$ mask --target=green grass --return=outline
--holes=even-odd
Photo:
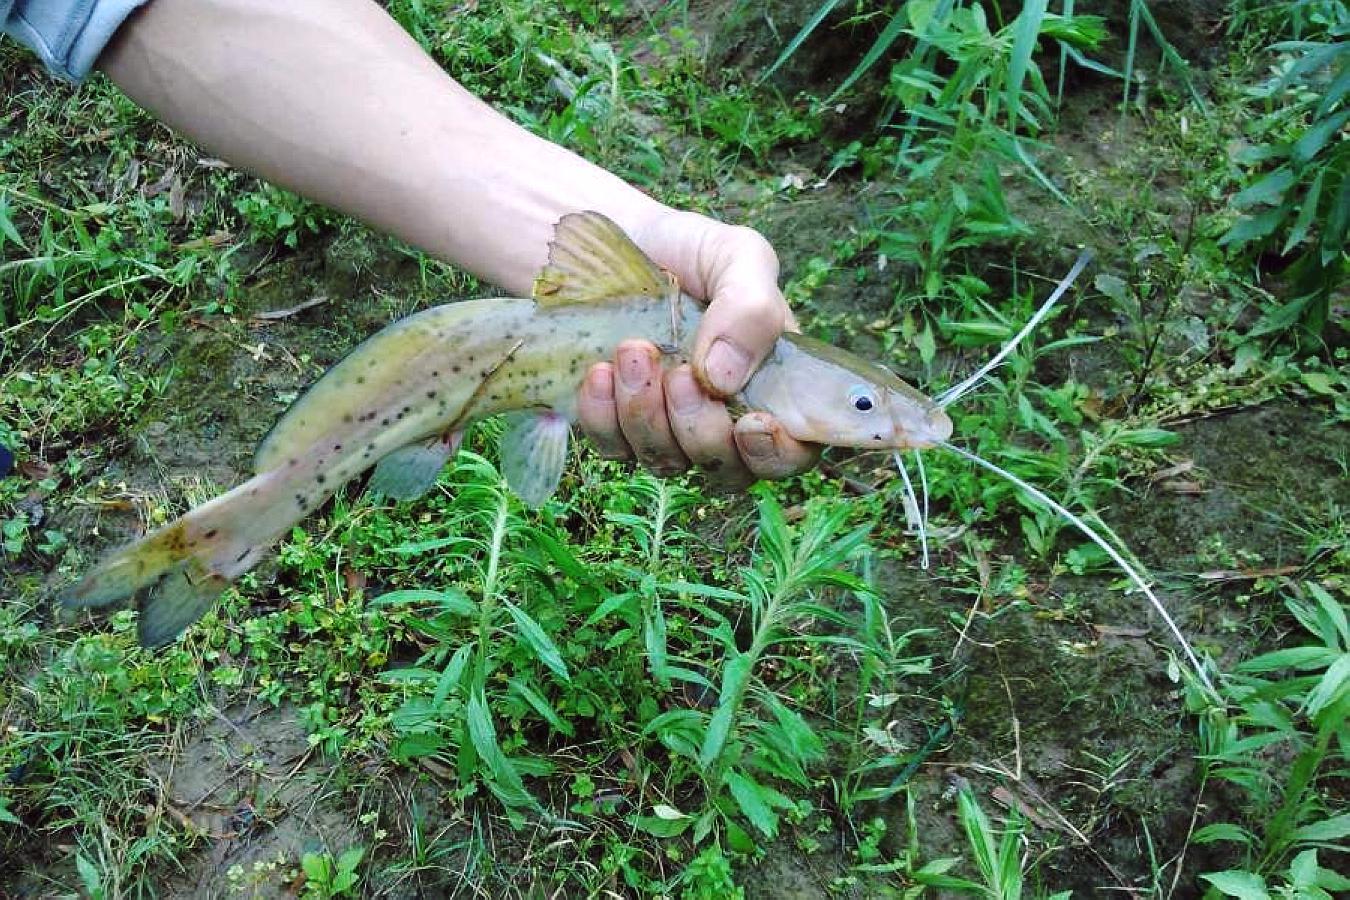
[[[695,13],[677,4],[648,20],[629,19],[624,4],[513,1],[491,11],[435,2],[391,3],[393,13],[441,63],[531,128],[582,152],[674,203],[746,218],[780,243],[790,295],[807,329],[894,366],[932,393],[957,382],[1017,330],[1083,243],[1101,259],[1070,300],[954,413],[958,442],[1044,488],[1138,554],[1213,665],[1223,704],[1202,698],[1103,554],[1012,488],[949,455],[929,454],[935,570],[922,574],[895,474],[883,458],[830,453],[824,469],[735,498],[708,496],[698,478],[661,481],[581,453],[544,511],[525,511],[500,485],[487,422],[430,496],[410,504],[379,504],[350,487],[300,528],[183,641],[153,655],[134,646],[134,613],[68,622],[50,608],[53,592],[139,524],[166,521],[244,467],[252,444],[295,392],[364,334],[413,309],[478,290],[469,278],[295,197],[199,158],[98,80],[77,91],[47,82],[16,48],[0,49],[0,438],[21,465],[0,487],[0,858],[0,889],[147,897],[204,874],[236,896],[290,887],[309,896],[380,896],[408,890],[720,897],[779,894],[790,870],[827,896],[914,896],[941,890],[993,897],[1145,884],[1154,895],[1335,892],[1347,831],[1334,794],[1345,768],[1347,537],[1344,495],[1318,486],[1347,477],[1345,352],[1316,343],[1296,282],[1259,277],[1259,243],[1226,240],[1261,169],[1228,161],[1232,141],[1285,147],[1311,122],[1307,93],[1249,90],[1268,76],[1241,51],[1289,37],[1250,13],[1200,110],[1169,56],[1160,89],[1121,112],[1111,70],[1091,67],[1092,21],[1065,24],[1057,4],[1034,4],[1006,23],[967,4],[938,31],[921,29],[920,4],[892,4],[871,24],[847,4],[824,4],[778,36],[787,68],[832,29],[859,27],[848,92],[883,74],[887,128],[829,125],[834,80],[791,98],[743,73],[709,70]],[[181,796],[172,775],[176,766],[223,766],[210,797]],[[330,303],[268,325],[249,317],[320,294]],[[254,720],[297,731],[303,751],[284,758]],[[1322,252],[1327,240],[1291,220],[1282,241]],[[1319,40],[1316,4],[1299,4],[1302,39]],[[1055,59],[1077,66],[1055,99],[1048,84]],[[1149,22],[1139,13],[1106,27],[1124,41]],[[1106,97],[1073,81],[1082,68],[1108,81]],[[287,799],[295,778],[307,779],[309,807]]]

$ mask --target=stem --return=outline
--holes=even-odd
[[[500,558],[506,532],[508,512],[508,498],[504,492],[499,492],[498,503],[494,519],[488,558],[487,570],[484,576],[482,598],[479,605],[480,611],[478,631],[478,641],[479,645],[478,662],[480,670],[485,680],[488,655],[488,643],[495,606],[494,602],[497,591]]]

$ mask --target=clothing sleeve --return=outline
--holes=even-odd
[[[78,83],[88,75],[101,52],[127,16],[147,0],[0,0],[0,22],[5,33],[32,49],[55,76]]]

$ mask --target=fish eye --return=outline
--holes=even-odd
[[[862,412],[869,412],[875,407],[876,403],[874,395],[871,391],[864,387],[859,386],[852,389],[849,395],[849,403],[856,410]]]

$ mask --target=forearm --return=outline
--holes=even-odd
[[[355,217],[474,272],[511,293],[526,294],[545,257],[553,225],[565,211],[599,209],[632,233],[641,233],[664,207],[609,173],[513,124],[452,81],[380,7],[367,0],[154,0],[123,26],[97,64],[135,101],[213,153],[260,176]]]

